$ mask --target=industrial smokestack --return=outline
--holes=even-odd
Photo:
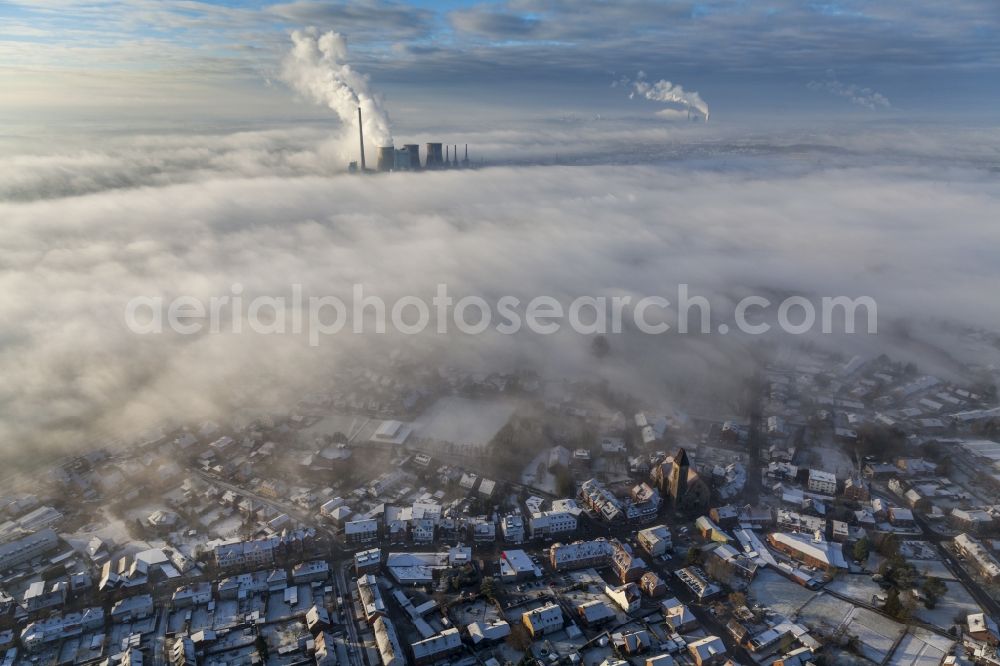
[[[361,171],[364,172],[366,168],[365,158],[362,114],[362,110],[359,105],[357,109],[358,115],[359,134],[360,150],[360,163]]]
[[[466,142],[464,149],[463,167],[467,167],[469,166],[468,151],[468,144]]]
[[[450,167],[450,156],[449,151],[450,147],[449,146],[445,146],[445,151],[444,166],[446,167]]]
[[[456,168],[459,164],[457,157],[457,145],[456,143],[453,147],[453,154],[452,152],[453,160],[453,164]]]
[[[682,105],[687,111],[690,120],[692,111],[704,117],[706,123],[709,116],[709,107],[696,91],[686,91],[682,86],[663,79],[652,84],[644,79],[645,75],[640,72],[636,80],[632,81],[627,78],[621,80],[622,85],[631,86],[630,98],[639,95],[649,100],[665,103]]]

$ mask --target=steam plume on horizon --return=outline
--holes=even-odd
[[[678,104],[689,110],[693,110],[699,113],[707,123],[710,113],[708,105],[700,96],[698,92],[685,90],[680,84],[674,84],[668,80],[662,79],[654,83],[647,82],[645,72],[639,71],[634,81],[624,77],[619,83],[632,89],[629,95],[630,100],[638,94],[648,100],[664,103]]]
[[[810,81],[806,86],[812,91],[825,91],[833,95],[847,99],[853,104],[873,110],[881,108],[891,108],[891,103],[886,96],[868,87],[844,83],[838,80],[833,70],[828,70],[826,78],[822,81]]]
[[[379,96],[372,92],[368,76],[357,71],[348,63],[348,48],[346,38],[341,34],[331,31],[321,34],[317,28],[311,27],[304,30],[296,30],[290,35],[294,46],[284,59],[281,74],[282,79],[300,94],[319,104],[325,105],[334,111],[345,126],[357,128],[357,107],[362,108],[365,136],[379,146],[392,145],[392,133],[388,115]]]

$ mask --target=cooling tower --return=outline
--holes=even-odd
[[[393,169],[395,160],[395,151],[394,146],[391,145],[387,146],[379,146],[377,149],[377,171],[384,172],[390,171]]]
[[[425,146],[426,155],[425,160],[425,167],[429,169],[442,168],[443,166],[443,156],[442,143],[427,143]]]
[[[409,168],[412,170],[417,170],[421,168],[419,152],[419,146],[416,144],[404,144],[404,150],[408,153],[409,161]]]

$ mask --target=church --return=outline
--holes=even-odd
[[[708,509],[711,497],[711,488],[691,464],[691,459],[684,448],[680,448],[674,456],[668,457],[652,470],[652,479],[658,486],[662,495],[670,502],[675,512],[687,514],[702,513]]]

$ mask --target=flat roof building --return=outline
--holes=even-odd
[[[514,582],[528,579],[534,577],[536,572],[536,568],[530,557],[522,550],[506,550],[501,552],[500,557],[500,567],[501,579],[508,582]]]

